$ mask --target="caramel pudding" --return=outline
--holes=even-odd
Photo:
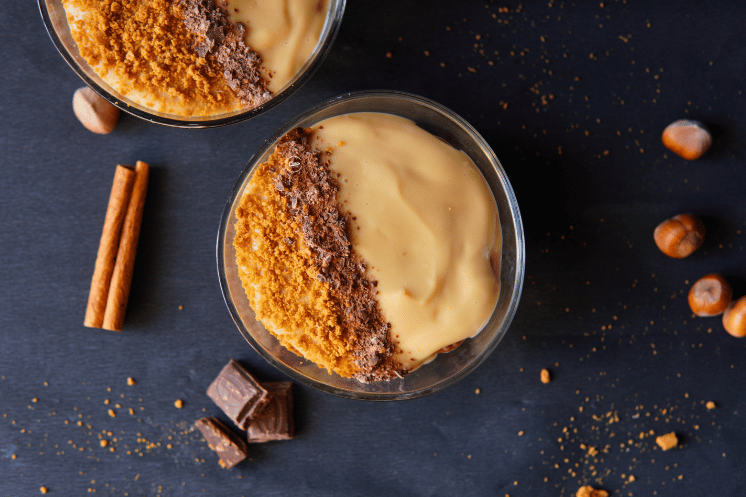
[[[238,207],[234,245],[242,284],[257,317],[284,347],[342,376],[368,381],[386,380],[407,374],[450,346],[479,333],[491,316],[498,298],[501,239],[496,202],[480,172],[467,155],[401,117],[374,113],[358,113],[329,118],[306,130],[297,129],[285,136],[265,163],[257,167]]]
[[[205,117],[256,107],[266,102],[292,82],[312,55],[319,42],[330,6],[330,0],[63,0],[71,33],[80,55],[103,80],[116,91],[133,102],[154,111],[182,117]]]

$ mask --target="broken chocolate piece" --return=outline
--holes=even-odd
[[[207,390],[207,394],[240,429],[246,430],[249,423],[269,402],[269,394],[236,360],[232,359],[223,369]]]
[[[244,460],[247,456],[248,445],[239,437],[221,422],[217,419],[212,417],[207,417],[197,420],[194,425],[199,429],[211,449],[218,454],[220,463],[224,468],[229,469]]]
[[[293,398],[292,387],[292,382],[280,382],[264,383],[263,385],[270,393],[271,399],[267,405],[256,418],[251,421],[248,427],[247,440],[251,443],[260,443],[278,440],[291,440],[294,436]]]

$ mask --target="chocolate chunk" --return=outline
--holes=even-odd
[[[292,382],[275,382],[262,384],[270,393],[271,399],[267,405],[256,418],[251,421],[248,427],[247,439],[251,443],[259,443],[278,440],[291,440],[294,436],[293,398],[292,389]]]
[[[217,419],[212,417],[207,417],[199,419],[195,423],[195,427],[199,429],[211,449],[218,454],[221,466],[228,469],[243,461],[247,456],[247,445],[243,440]]]
[[[213,400],[239,428],[246,430],[249,423],[269,402],[269,393],[233,358],[224,368],[208,389],[207,393]]]

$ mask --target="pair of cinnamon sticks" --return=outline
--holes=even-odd
[[[149,165],[138,160],[134,169],[126,166],[118,165],[115,172],[114,179],[95,265],[84,323],[86,327],[101,328],[114,331],[122,331],[130,289],[146,194],[149,172]]]

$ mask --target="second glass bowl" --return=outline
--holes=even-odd
[[[233,124],[249,119],[269,110],[283,101],[305,84],[321,64],[331,48],[340,26],[345,6],[346,0],[329,0],[329,7],[319,40],[310,57],[294,77],[268,101],[261,105],[225,113],[202,117],[186,117],[156,111],[134,102],[107,84],[79,54],[78,47],[71,34],[62,0],[38,0],[40,12],[47,31],[57,49],[69,65],[83,80],[90,87],[101,96],[123,111],[154,123],[177,127],[190,128],[216,127]]]
[[[523,230],[517,201],[505,172],[489,145],[467,122],[448,109],[430,100],[415,95],[392,91],[367,91],[347,94],[318,105],[284,126],[268,139],[251,159],[237,181],[224,209],[220,224],[217,243],[217,267],[223,296],[230,312],[241,333],[254,349],[280,370],[306,385],[343,397],[368,400],[400,400],[420,397],[448,387],[467,375],[488,357],[505,334],[512,320],[520,298],[525,270],[525,251]],[[438,354],[435,359],[400,379],[366,383],[329,373],[315,364],[287,350],[257,320],[243,289],[237,266],[233,242],[235,235],[236,209],[256,167],[266,161],[281,137],[296,127],[310,127],[327,118],[355,112],[374,112],[391,114],[412,120],[420,127],[466,153],[479,168],[496,200],[502,236],[502,255],[500,271],[500,292],[497,304],[489,321],[479,334],[465,341],[452,352]]]

